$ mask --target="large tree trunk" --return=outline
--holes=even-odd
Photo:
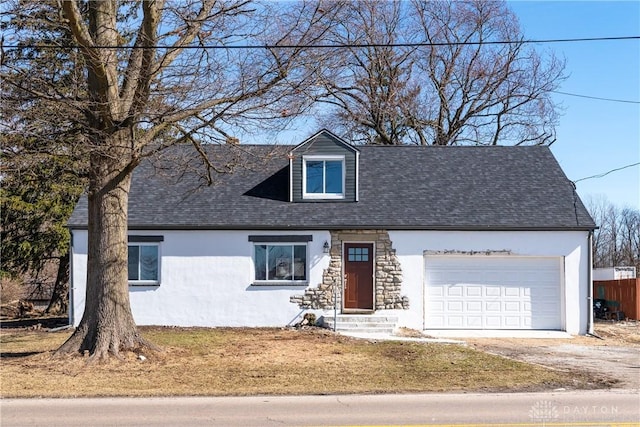
[[[68,308],[69,282],[69,259],[70,255],[67,250],[67,253],[59,258],[59,262],[57,274],[51,298],[48,306],[46,310],[46,314],[57,315],[61,315],[67,312]]]
[[[153,347],[142,338],[137,329],[131,312],[128,285],[127,254],[127,225],[128,199],[131,177],[131,172],[127,166],[114,160],[115,156],[111,158],[92,159],[92,171],[94,176],[90,183],[88,199],[88,247],[87,282],[85,308],[82,320],[72,336],[58,349],[57,354],[73,354],[89,352],[92,359],[106,359],[110,354],[120,358],[120,350],[139,350],[143,347]]]

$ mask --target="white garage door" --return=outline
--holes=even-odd
[[[477,256],[425,256],[425,324],[427,329],[519,329],[562,330],[562,257]]]

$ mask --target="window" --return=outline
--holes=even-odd
[[[278,283],[307,284],[307,244],[262,244],[256,243],[254,247],[255,282],[260,283],[269,284],[269,282]]]
[[[361,248],[362,247],[349,247],[348,250],[348,262],[369,262],[369,249],[365,247]]]
[[[128,244],[128,279],[131,284],[159,284],[159,245],[151,243],[147,244],[138,243],[134,244]]]
[[[311,156],[306,156],[303,160],[303,197],[308,198],[344,198],[344,168],[344,156],[338,156],[321,157]]]

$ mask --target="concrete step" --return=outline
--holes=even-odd
[[[360,336],[375,335],[392,335],[394,331],[394,328],[366,328],[368,329],[360,328],[339,328],[335,330],[339,333],[348,334],[352,334]]]
[[[398,320],[397,316],[392,316],[373,314],[339,314],[336,318],[336,330],[340,332],[346,332],[374,334],[391,334],[394,330]],[[329,315],[323,317],[323,326],[330,329],[334,330],[334,317]]]
[[[350,322],[345,322],[337,321],[337,328],[352,328],[357,329],[380,328],[386,328],[391,327],[391,328],[395,327],[395,323],[383,322],[364,322],[360,323]],[[333,326],[333,319],[324,323]]]
[[[374,314],[338,314],[336,317],[339,322],[360,323],[374,323],[378,322],[391,323],[397,323],[399,317],[395,316]],[[328,321],[333,321],[333,315],[326,315],[322,318]]]

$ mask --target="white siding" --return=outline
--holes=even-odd
[[[131,305],[135,321],[139,325],[207,326],[282,326],[297,323],[305,312],[289,301],[290,296],[304,293],[305,286],[253,286],[252,242],[247,241],[249,235],[278,235],[311,234],[313,239],[308,245],[308,277],[310,286],[317,286],[322,281],[322,271],[329,265],[329,255],[323,253],[323,243],[330,240],[329,232],[301,232],[279,231],[259,232],[247,231],[130,231],[136,235],[163,235],[165,240],[161,244],[161,282],[159,286],[129,286]],[[73,230],[73,305],[72,320],[76,326],[81,319],[84,308],[86,285],[87,233],[81,230]]]
[[[130,287],[131,303],[136,322],[141,325],[208,326],[280,326],[297,323],[305,311],[289,301],[290,296],[302,294],[306,288],[302,286],[253,286],[252,244],[247,236],[261,234],[270,235],[311,234],[313,238],[308,247],[309,287],[316,287],[321,283],[323,270],[329,266],[329,255],[323,253],[322,247],[325,241],[330,241],[330,233],[323,231],[270,231],[266,232],[246,231],[130,231],[136,235],[163,235],[165,240],[161,244],[161,285],[156,287]],[[558,257],[563,258],[561,323],[569,334],[586,334],[589,308],[588,297],[588,232],[508,232],[388,231],[404,274],[401,295],[409,297],[410,310],[389,310],[399,318],[399,325],[422,330],[425,326],[425,254],[453,253],[462,256],[471,251],[504,251],[505,256]],[[72,283],[72,319],[77,326],[82,316],[85,294],[87,247],[85,230],[73,230]]]

